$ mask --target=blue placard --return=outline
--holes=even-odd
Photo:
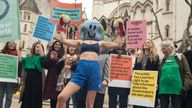
[[[52,23],[50,23],[50,18],[40,15],[39,15],[37,20],[33,35],[33,37],[47,41],[51,41],[53,37],[55,31],[56,25]]]

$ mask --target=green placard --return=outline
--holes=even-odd
[[[0,42],[5,42],[11,40],[16,40],[20,39],[20,28],[19,11],[19,7],[18,0],[0,0]]]
[[[0,54],[0,81],[7,82],[15,82],[17,78],[18,68],[18,57],[16,56],[8,55],[4,54]]]

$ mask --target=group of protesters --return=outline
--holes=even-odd
[[[100,25],[100,24],[94,21],[84,28],[89,32],[84,34],[84,40],[70,40],[65,38],[67,34],[64,32],[60,32],[61,40],[54,40],[51,45],[47,49],[47,53],[40,41],[35,42],[32,46],[30,54],[22,58],[21,53],[23,46],[19,45],[18,51],[14,41],[8,41],[0,53],[18,56],[19,63],[23,65],[19,67],[19,77],[23,78],[22,92],[20,98],[21,108],[42,108],[42,101],[50,99],[50,108],[69,108],[70,102],[70,96],[73,104],[73,108],[103,108],[106,88],[108,84],[109,70],[110,66],[109,59],[110,54],[127,55],[131,56],[133,59],[133,70],[152,70],[158,72],[158,77],[156,99],[154,108],[169,108],[170,106],[173,108],[192,108],[192,78],[191,74],[192,70],[192,48],[183,53],[176,53],[176,50],[173,41],[166,39],[161,42],[161,51],[163,55],[163,58],[160,57],[152,40],[148,39],[146,41],[140,49],[128,49],[126,45],[126,40],[124,36],[119,36],[114,40],[110,42],[104,41],[96,36]],[[118,103],[120,108],[128,108],[128,99],[130,88],[112,87],[108,87],[108,93],[109,99],[108,108],[117,108]],[[4,82],[0,82],[0,108],[3,108],[3,102],[4,94],[6,94],[5,108],[10,108],[14,89],[16,87],[14,83]],[[133,105],[133,108],[145,108],[147,107]],[[47,70],[47,74],[45,76],[45,70]]]

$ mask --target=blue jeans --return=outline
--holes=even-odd
[[[4,94],[6,94],[6,100],[4,108],[10,108],[11,106],[13,91],[14,86],[13,88],[14,84],[12,83],[4,82],[0,82],[0,108],[3,108],[3,102]]]

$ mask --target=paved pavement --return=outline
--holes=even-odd
[[[14,95],[13,98],[11,108],[20,108],[20,104],[18,102],[18,98],[19,100],[18,96]],[[102,108],[108,108],[108,99],[107,92],[105,98],[104,107]],[[43,108],[50,108],[50,106],[49,101],[44,101],[43,104]],[[132,106],[128,106],[127,108],[132,108]],[[73,108],[71,104],[70,108]],[[117,108],[118,108],[118,107],[117,106]]]

